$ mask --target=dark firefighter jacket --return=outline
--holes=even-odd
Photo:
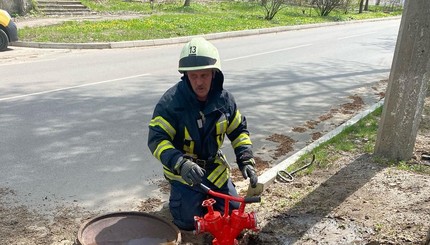
[[[148,146],[154,156],[162,163],[165,177],[169,180],[175,180],[187,184],[174,168],[180,157],[188,157],[194,159],[206,160],[209,164],[205,164],[206,178],[216,186],[221,187],[230,176],[230,170],[225,158],[219,150],[222,145],[226,134],[230,140],[236,156],[237,162],[241,168],[241,160],[242,155],[252,156],[251,143],[245,117],[240,114],[232,94],[223,88],[224,77],[221,71],[216,73],[212,81],[212,87],[209,93],[207,103],[202,107],[192,89],[187,76],[183,76],[177,84],[165,92],[156,106],[149,125]]]

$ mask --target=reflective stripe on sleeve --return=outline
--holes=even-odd
[[[166,120],[160,116],[157,116],[151,120],[149,126],[152,127],[158,126],[164,130],[170,137],[173,141],[173,139],[176,133],[176,131],[167,120]]]
[[[165,150],[170,149],[174,149],[174,148],[173,144],[170,141],[166,140],[162,140],[157,146],[157,147],[153,153],[154,157],[156,157],[160,162],[161,160],[161,155]]]
[[[242,133],[234,140],[231,143],[234,149],[235,149],[240,146],[245,145],[251,145],[252,143],[250,138],[248,134],[244,133]]]
[[[169,170],[166,166],[163,166],[163,172],[167,179],[174,180],[182,183],[186,185],[190,185],[179,175],[176,175]]]

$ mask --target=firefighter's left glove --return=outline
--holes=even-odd
[[[258,178],[255,168],[254,169],[255,164],[255,160],[252,158],[249,159],[242,162],[240,169],[245,180],[246,179],[249,177],[250,181],[251,187],[254,188],[257,186]]]
[[[184,158],[175,166],[175,168],[180,174],[185,181],[190,185],[197,185],[201,183],[202,182],[202,178],[205,174],[205,170],[195,163],[188,159]]]

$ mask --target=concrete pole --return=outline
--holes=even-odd
[[[430,0],[407,0],[405,6],[402,17],[390,75],[381,120],[379,126],[375,150],[375,154],[391,160],[407,160],[411,159],[421,118],[424,102],[430,78]]]

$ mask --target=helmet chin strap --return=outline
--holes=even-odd
[[[212,78],[210,90],[209,89],[208,95],[210,94],[213,89],[215,85],[214,86],[215,82],[216,72],[218,72],[214,69],[213,68],[212,74]]]

